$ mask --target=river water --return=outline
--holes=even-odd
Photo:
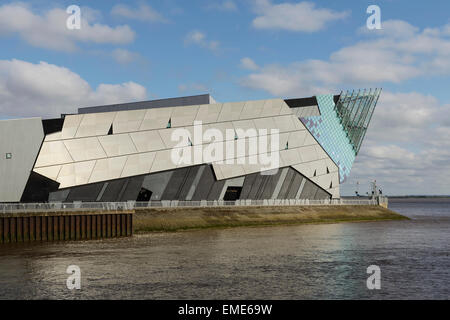
[[[450,199],[390,199],[390,208],[411,218],[409,221],[350,223],[192,231],[175,233],[139,235],[128,239],[114,239],[98,241],[5,245],[0,246],[0,299],[318,299],[450,299]],[[66,284],[68,265],[78,265],[81,271],[81,290],[68,290]],[[372,264],[381,268],[381,290],[367,290],[367,268]]]

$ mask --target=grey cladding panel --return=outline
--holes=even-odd
[[[143,109],[158,108],[166,107],[183,106],[196,105],[209,104],[211,100],[209,94],[202,95],[182,97],[163,99],[129,103],[119,104],[100,106],[80,108],[78,110],[79,114],[93,113],[118,111]]]
[[[264,180],[265,176],[263,176],[258,173],[257,175],[256,173],[256,177],[252,185],[250,192],[248,196],[248,199],[258,199],[258,193],[262,184],[264,183]]]
[[[270,176],[265,175],[261,175],[262,177],[262,181],[259,187],[258,191],[256,195],[256,199],[263,199],[263,197],[264,191],[267,186],[268,182],[270,178]]]
[[[94,184],[93,184],[77,187],[71,189],[69,194],[66,200],[67,202],[78,201],[95,202],[103,186],[103,183],[96,183]]]
[[[224,183],[225,185],[225,180],[221,180],[219,181],[215,181],[211,188],[211,190],[208,195],[208,200],[219,200],[219,198],[223,189]]]
[[[256,178],[257,174],[255,173],[256,174],[252,174],[245,176],[245,178],[243,188],[241,192],[240,198],[243,199],[250,199],[249,196],[251,190],[254,182]]]
[[[136,177],[133,177],[128,179],[128,183],[126,187],[122,193],[121,200],[122,201],[133,201],[137,200],[137,198],[142,186],[144,178],[144,176],[140,176]]]
[[[186,196],[186,200],[192,200],[193,197],[199,183],[201,177],[206,167],[207,166],[203,165],[199,167],[196,174],[191,186],[190,185],[189,190]]]
[[[275,188],[273,193],[272,194],[271,198],[274,199],[276,199],[277,198],[280,191],[283,183],[289,170],[289,168],[283,168],[279,171],[281,171]]]
[[[110,181],[106,183],[100,183],[90,184],[54,192],[50,195],[51,201],[65,201],[70,202],[75,201],[96,202],[94,201],[110,202],[123,201],[136,200],[142,185],[144,179],[143,175],[138,177],[128,178]]]
[[[313,199],[314,196],[316,191],[317,187],[316,185],[309,181],[306,181],[302,193],[301,191],[300,199]]]
[[[142,187],[152,192],[151,200],[161,200],[162,196],[163,193],[173,174],[173,171],[166,171],[168,172],[164,172],[147,175],[144,179],[144,181]]]
[[[307,182],[309,181],[296,171],[289,167],[278,170],[279,171],[274,175],[270,175],[264,176],[259,173],[246,176],[240,199],[252,199],[256,200],[267,199],[271,199],[275,190],[278,183],[280,190],[277,197],[279,199],[295,199],[304,180]],[[306,193],[303,193],[304,196],[314,196],[318,187],[310,182],[310,187]],[[284,170],[287,173],[283,174]]]
[[[294,115],[295,114],[297,117],[301,118],[302,117],[319,116],[321,115],[318,106],[310,106],[306,107],[302,107],[294,108],[291,109]]]
[[[286,200],[287,199],[295,199],[297,192],[300,186],[303,179],[302,176],[293,170],[294,172],[294,177],[291,184],[290,188],[288,192]]]
[[[208,195],[211,191],[212,187],[216,181],[214,175],[211,165],[207,165],[204,170],[194,194],[192,200],[198,201],[201,200],[208,200]]]
[[[269,199],[271,198],[279,179],[281,174],[282,170],[278,170],[276,174],[272,175],[268,175],[267,178],[262,194],[260,195],[260,199]],[[243,199],[245,198],[240,197]]]
[[[66,190],[61,190],[53,192],[49,194],[49,202],[65,202],[70,192],[70,189],[64,189]]]
[[[33,118],[31,119],[5,120],[0,120],[0,202],[19,202],[21,198],[44,138],[44,133],[41,118]],[[7,159],[6,154],[11,154],[11,158]]]
[[[290,167],[289,170],[284,181],[279,193],[278,198],[279,199],[288,199],[288,193],[290,189],[292,182],[293,178],[294,180],[295,172]]]
[[[182,200],[186,200],[186,198],[194,182],[194,180],[200,168],[200,166],[195,166],[197,167],[189,167],[188,169],[188,173],[185,180],[183,184],[180,188],[179,193],[177,199]]]
[[[101,197],[101,201],[108,202],[112,202],[117,201],[126,181],[124,180],[126,179],[120,179],[122,180],[109,181],[107,186],[103,193],[103,196]]]
[[[96,201],[100,201],[108,185],[108,182],[105,182],[103,185],[103,186],[98,196],[97,197]]]
[[[315,196],[315,199],[322,200],[326,199],[330,199],[330,194],[325,191],[321,189],[318,189]]]
[[[182,168],[175,170],[162,196],[161,200],[179,200],[178,197],[180,188],[182,187],[189,172],[189,168]]]

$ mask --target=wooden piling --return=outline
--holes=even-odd
[[[87,216],[83,215],[81,217],[81,223],[80,221],[81,227],[81,239],[84,240],[86,239],[86,217]]]
[[[91,226],[90,230],[91,234],[91,239],[95,239],[97,238],[96,235],[97,228],[96,227],[96,217],[97,216],[94,215],[90,216],[91,222]]]
[[[69,239],[70,241],[70,218],[69,216],[65,216],[64,219],[64,240],[68,241]]]
[[[54,216],[53,219],[53,240],[55,241],[59,241],[59,218],[58,216]]]
[[[80,216],[76,216],[75,219],[75,238],[76,240],[80,240],[81,238],[81,218]]]
[[[96,215],[97,225],[97,239],[101,239],[102,237],[102,215]]]
[[[53,217],[51,216],[47,216],[47,240],[50,241],[54,240],[53,237]]]
[[[106,216],[106,237],[108,237],[108,238],[112,236],[111,231],[111,216],[112,215],[108,214]]]
[[[76,240],[76,217],[72,215],[71,217],[70,215],[70,240]]]
[[[36,218],[38,218],[33,216],[31,217],[30,218],[29,223],[30,237],[30,241],[35,241],[36,239],[35,235],[36,225]]]
[[[111,237],[116,237],[116,215],[110,215],[111,217]]]
[[[18,218],[12,217],[10,220],[10,240],[11,242],[15,242],[17,241],[16,234],[16,219]]]
[[[64,230],[65,232],[64,217],[62,216],[58,216],[58,226],[59,236],[59,240],[64,240]]]
[[[35,239],[38,241],[42,240],[42,226],[41,228],[42,222],[42,217],[38,216],[37,216],[35,222]]]
[[[91,221],[91,217],[92,216],[88,215],[86,217],[86,239],[91,239],[91,230],[92,226]]]
[[[120,216],[121,222],[121,236],[125,236],[127,235],[126,232],[126,216],[125,214],[121,214]]]
[[[23,217],[23,241],[26,242],[30,241],[30,231],[29,226],[31,218],[32,217]]]
[[[0,216],[0,244],[15,242],[44,241],[83,240],[98,239],[116,237],[131,236],[133,232],[132,227],[132,212],[125,213],[117,212],[111,212],[105,213],[82,213],[78,214],[68,213],[56,213],[52,214],[46,213],[40,214],[13,214]]]
[[[41,238],[43,241],[47,241],[49,240],[47,236],[47,217],[45,216],[43,216],[41,220]]]
[[[10,222],[10,218],[6,217],[5,216],[3,223],[4,230],[3,234],[4,238],[4,243],[9,243],[10,241]]]
[[[132,217],[131,215],[127,215],[127,236],[131,236],[133,234]]]
[[[4,242],[3,235],[4,232],[3,227],[3,220],[5,219],[0,219],[0,243],[3,243]]]
[[[17,217],[16,220],[16,241],[19,242],[23,242],[23,218],[21,217]]]

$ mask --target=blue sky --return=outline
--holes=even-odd
[[[350,179],[343,187],[344,193],[351,194],[357,180],[365,190],[369,180],[376,178],[389,194],[450,194],[450,142],[450,96],[449,92],[450,60],[450,3],[446,1],[418,2],[395,0],[369,2],[357,0],[334,1],[216,0],[181,1],[169,0],[145,1],[51,1],[37,0],[24,2],[2,1],[0,5],[0,118],[31,116],[56,116],[64,112],[72,112],[81,106],[197,94],[209,92],[220,102],[281,97],[300,97],[355,88],[383,87],[382,96]],[[67,30],[65,9],[73,3],[81,7],[82,29]],[[382,30],[369,30],[365,27],[368,16],[366,9],[371,3],[381,7]]]

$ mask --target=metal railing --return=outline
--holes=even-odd
[[[97,211],[101,211],[116,212],[126,210],[134,210],[134,206],[133,202],[74,202],[68,203],[54,202],[49,203],[24,203],[4,204],[0,204],[0,213],[29,212],[76,212]]]
[[[207,207],[230,206],[292,206],[343,205],[379,205],[378,199],[333,199],[319,200],[297,199],[267,199],[265,200],[246,200],[226,201],[220,200],[208,201],[204,200],[200,201],[184,201],[176,200],[140,202],[133,201],[123,202],[80,202],[62,203],[58,202],[46,203],[0,204],[0,213],[29,212],[64,212],[103,211],[115,211],[130,210],[157,207],[161,208],[174,207],[186,208],[193,207]]]

